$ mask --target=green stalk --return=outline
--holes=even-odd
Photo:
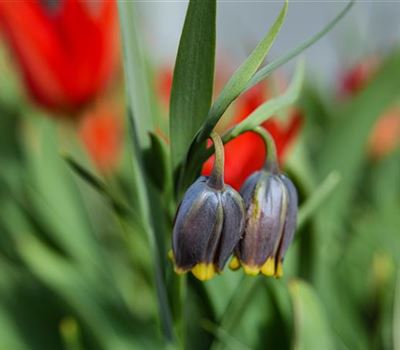
[[[208,184],[209,186],[218,190],[222,190],[224,186],[224,147],[221,139],[219,135],[214,130],[210,136],[213,142],[215,151],[215,160],[213,169],[211,174],[208,180]]]
[[[279,168],[277,156],[277,152],[275,142],[271,135],[270,134],[267,130],[260,126],[257,126],[252,130],[261,136],[264,142],[266,149],[266,158],[264,166],[264,169],[275,174],[279,173]]]

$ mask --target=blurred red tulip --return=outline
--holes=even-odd
[[[169,101],[171,93],[173,78],[173,72],[169,67],[165,67],[160,70],[159,70],[156,78],[155,85],[156,92],[159,97],[163,107],[167,110],[168,110],[169,106]]]
[[[84,115],[80,122],[79,133],[81,139],[90,157],[99,170],[103,173],[111,173],[117,166],[122,149],[123,129],[123,123],[117,108],[109,105],[101,105]]]
[[[16,58],[29,91],[36,101],[47,108],[70,111],[76,109],[89,102],[105,87],[113,71],[117,50],[117,16],[115,2],[111,0],[90,1],[86,0],[64,0],[54,1],[32,0],[19,0],[17,1],[0,1],[0,27]]]
[[[353,95],[358,92],[367,84],[369,80],[375,72],[379,65],[379,61],[377,57],[371,56],[358,63],[345,72],[341,78],[340,85],[340,91],[341,95],[345,97]]]
[[[225,182],[239,190],[245,180],[249,175],[263,166],[265,159],[265,147],[261,137],[252,132],[246,132],[225,145]],[[288,123],[283,123],[275,119],[270,119],[261,125],[269,131],[276,143],[278,157],[279,163],[283,162],[286,151],[299,132],[302,122],[302,117],[300,111],[294,110],[290,112]],[[262,83],[256,86],[241,96],[238,100],[236,106],[235,117],[232,124],[236,124],[244,119],[260,105],[268,99],[267,85]],[[214,155],[204,163],[202,173],[204,175],[209,175],[212,169],[214,160]]]

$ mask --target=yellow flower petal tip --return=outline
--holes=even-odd
[[[195,265],[191,271],[194,276],[198,279],[202,281],[206,281],[211,279],[215,276],[216,270],[214,264],[206,263],[200,263]]]
[[[236,257],[232,257],[232,258],[229,264],[229,268],[234,271],[239,269],[241,265],[239,259]]]
[[[261,272],[265,275],[270,277],[275,275],[275,260],[271,257],[269,257],[264,264],[261,269]]]
[[[283,275],[283,269],[282,262],[278,262],[275,273],[275,277],[277,278],[281,278]]]
[[[260,270],[260,267],[251,265],[246,265],[244,264],[242,265],[245,273],[249,275],[255,276],[259,274]]]

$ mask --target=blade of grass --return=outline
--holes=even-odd
[[[123,38],[124,52],[124,62],[127,86],[128,114],[128,118],[130,129],[130,136],[129,141],[132,148],[131,177],[135,193],[138,214],[143,223],[152,256],[153,269],[155,282],[156,295],[159,308],[159,317],[165,340],[170,343],[173,339],[173,334],[172,319],[165,286],[161,265],[160,256],[163,252],[159,251],[151,219],[149,199],[146,180],[144,176],[142,157],[142,152],[149,144],[148,131],[152,129],[152,117],[158,112],[152,110],[151,98],[149,85],[150,81],[149,77],[146,75],[147,69],[136,25],[135,2],[119,0],[118,2],[121,21],[121,29]]]
[[[289,283],[289,291],[293,301],[295,328],[294,344],[293,348],[297,350],[304,350],[335,349],[330,327],[326,315],[317,295],[311,287],[304,282],[300,281],[293,281]]]
[[[304,78],[304,64],[301,60],[297,67],[295,74],[289,87],[284,94],[273,99],[269,100],[261,105],[246,118],[225,134],[222,141],[227,142],[236,137],[242,133],[253,129],[257,126],[260,125],[276,113],[283,108],[287,107],[296,102],[300,94],[302,85]]]
[[[196,142],[201,143],[206,140],[218,121],[229,106],[244,90],[252,77],[267,55],[275,40],[284,22],[288,7],[288,1],[286,0],[277,18],[265,37],[261,41],[250,55],[234,73],[212,106],[208,114],[206,121],[202,127],[197,137]]]
[[[132,214],[132,210],[125,204],[115,197],[115,196],[108,188],[105,183],[87,169],[82,166],[69,155],[64,155],[63,157],[72,170],[84,181],[93,188],[100,194],[108,200],[113,208],[117,214],[124,216]],[[136,219],[140,219],[138,216]]]
[[[304,51],[315,43],[325,35],[345,16],[355,3],[355,0],[351,0],[340,13],[319,32],[314,35],[286,54],[262,68],[255,74],[246,87],[243,92],[248,90],[267,77],[274,71]]]
[[[127,95],[130,102],[128,107],[131,111],[130,115],[137,131],[135,135],[142,150],[149,145],[148,133],[154,129],[154,125],[153,118],[157,113],[151,97],[151,81],[147,67],[146,59],[138,29],[138,16],[136,15],[135,2],[131,1],[118,0],[119,15],[120,19],[124,59],[124,66]]]
[[[170,131],[172,168],[174,171],[184,159],[195,134],[203,123],[211,104],[213,88],[215,56],[216,28],[216,0],[205,0],[199,1],[191,0],[188,7],[179,46],[174,72],[170,103]]]

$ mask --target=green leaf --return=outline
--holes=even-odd
[[[280,58],[270,63],[264,67],[259,70],[249,82],[245,90],[246,91],[267,77],[275,70],[289,61],[298,55],[311,46],[320,39],[332,29],[345,15],[351,8],[354,4],[355,0],[351,0],[341,12],[319,32]]]
[[[128,107],[131,111],[130,115],[135,126],[136,131],[135,136],[139,145],[142,149],[149,144],[148,132],[154,130],[153,119],[157,112],[151,96],[152,90],[150,75],[148,73],[146,58],[141,41],[141,37],[138,28],[138,21],[135,6],[135,2],[129,1],[119,0],[118,4],[121,27],[122,38],[124,57],[124,66],[127,95],[129,103]]]
[[[162,192],[165,191],[171,180],[169,176],[170,171],[169,166],[167,148],[165,142],[157,135],[151,132],[150,137],[150,146],[144,153],[144,165],[146,169],[146,173],[156,188]]]
[[[41,119],[36,119],[28,126],[32,128],[32,135],[36,135],[38,140],[25,139],[25,156],[27,160],[27,167],[25,171],[26,180],[25,184],[29,195],[29,202],[34,206],[32,214],[46,226],[53,239],[68,254],[84,264],[86,268],[92,268],[102,262],[96,238],[94,237],[87,212],[83,205],[80,194],[67,166],[58,154],[58,141],[55,121],[42,117]]]
[[[18,326],[13,318],[13,315],[8,312],[6,307],[4,307],[0,302],[0,325],[1,329],[0,346],[1,349],[28,350],[30,348],[24,341],[22,335],[18,330]],[[1,297],[3,298],[5,299],[2,295]],[[4,278],[4,275],[1,277]]]
[[[113,208],[118,214],[122,215],[126,215],[131,214],[131,210],[124,204],[118,199],[115,196],[108,188],[104,182],[103,182],[96,176],[77,162],[69,155],[64,155],[64,158],[73,171],[84,181],[93,188],[100,194],[106,198],[110,203]]]
[[[253,130],[256,126],[260,125],[276,113],[283,108],[287,107],[296,102],[300,94],[302,85],[304,78],[304,65],[301,60],[297,67],[295,74],[289,87],[284,94],[273,99],[267,101],[261,105],[245,119],[225,134],[222,141],[226,142],[246,131]]]
[[[203,123],[211,104],[213,88],[215,56],[216,28],[216,0],[190,0],[181,37],[175,66],[170,105],[170,126],[171,158],[173,171],[185,158],[190,145],[195,135]]]
[[[148,132],[153,130],[153,118],[158,112],[152,98],[150,84],[151,80],[147,74],[147,68],[143,51],[140,41],[140,34],[137,28],[137,22],[135,10],[135,2],[118,0],[124,51],[124,63],[127,86],[128,116],[131,137],[129,141],[132,148],[131,179],[135,193],[136,204],[135,208],[143,223],[149,244],[158,303],[160,321],[166,341],[173,340],[172,320],[167,297],[166,289],[163,277],[160,256],[163,252],[158,250],[154,229],[151,222],[149,195],[147,189],[147,184],[143,169],[142,151],[149,146]]]
[[[205,141],[223,114],[232,102],[243,92],[251,78],[264,60],[273,44],[284,22],[286,16],[288,5],[288,1],[286,0],[275,22],[270,29],[267,34],[257,46],[251,54],[236,71],[225,86],[215,102],[214,103],[200,132],[197,138],[198,143]]]
[[[317,295],[315,293],[311,286],[302,281],[292,281],[289,285],[289,290],[292,298],[293,304],[295,327],[294,344],[293,348],[297,350],[317,350],[322,349],[327,350],[336,348],[334,346],[331,330],[328,323],[326,314]]]
[[[400,329],[400,270],[397,275],[397,279],[395,291],[394,311],[393,314],[393,346],[394,350],[400,350],[400,334],[398,330]]]
[[[334,169],[341,174],[342,180],[329,201],[321,211],[320,223],[323,228],[324,239],[322,243],[332,251],[340,252],[342,248],[340,243],[348,231],[341,229],[347,214],[351,212],[352,199],[359,188],[358,184],[367,156],[366,147],[369,136],[377,120],[387,108],[397,101],[400,91],[399,83],[400,79],[400,51],[396,51],[382,63],[381,68],[367,86],[341,109],[338,109],[334,123],[325,137],[323,144],[316,160],[318,175],[322,178]]]
[[[137,348],[131,345],[134,341],[133,337],[127,335],[123,335],[118,329],[117,324],[113,324],[112,319],[109,317],[101,306],[101,300],[99,300],[99,294],[90,283],[90,278],[82,274],[82,270],[78,268],[47,247],[33,235],[29,234],[26,234],[18,240],[18,249],[24,261],[35,275],[73,307],[87,323],[98,340],[103,344],[105,348],[116,348],[116,344],[124,344],[126,348],[130,343],[132,348]]]
[[[269,100],[261,105],[244,120],[233,128],[223,135],[222,139],[225,144],[242,133],[252,129],[265,121],[283,108],[287,107],[294,103],[299,97],[304,77],[304,64],[300,62],[290,85],[284,94],[273,99]],[[179,189],[181,191],[187,187],[193,180],[197,173],[199,167],[212,153],[212,148],[204,149],[199,148],[191,155],[190,164],[186,167],[183,179],[180,183]],[[182,193],[178,191],[181,195]]]

